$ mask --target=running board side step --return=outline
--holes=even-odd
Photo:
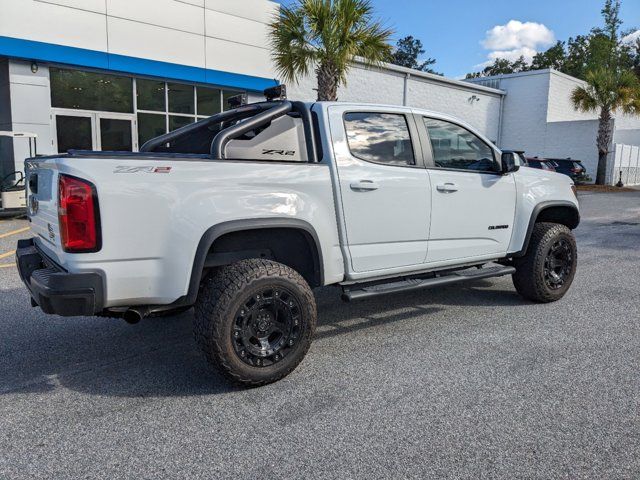
[[[345,287],[342,295],[342,299],[347,302],[393,293],[410,291],[448,285],[461,282],[508,275],[515,273],[516,269],[510,266],[494,266],[490,267],[477,269],[467,269],[449,273],[443,275],[420,279],[414,279],[398,280],[388,283],[361,287],[353,289]]]

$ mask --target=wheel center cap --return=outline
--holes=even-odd
[[[266,332],[271,328],[272,322],[272,318],[269,312],[260,312],[258,315],[255,326],[258,331],[262,332]]]

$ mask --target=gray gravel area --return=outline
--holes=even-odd
[[[465,285],[390,296],[358,303],[342,304],[337,289],[318,290],[319,328],[308,356],[294,373],[276,384],[249,390],[233,388],[209,369],[191,339],[192,314],[146,320],[133,327],[114,319],[50,317],[31,307],[14,268],[0,268],[0,478],[492,478],[548,478],[640,479],[640,192],[611,194],[587,193],[581,195],[583,221],[577,232],[580,262],[575,283],[566,297],[556,304],[538,305],[522,300],[515,292],[509,278],[484,280]],[[0,239],[0,255],[15,248],[15,241],[29,232]],[[0,221],[0,235],[25,226],[25,221]]]

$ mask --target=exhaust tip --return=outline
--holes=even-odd
[[[143,313],[138,310],[134,309],[129,309],[123,314],[123,318],[127,323],[131,324],[135,324],[139,322],[144,316]]]

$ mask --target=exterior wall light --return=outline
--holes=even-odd
[[[32,62],[31,65],[31,70],[34,74],[38,72],[39,67],[37,63],[36,62]]]

